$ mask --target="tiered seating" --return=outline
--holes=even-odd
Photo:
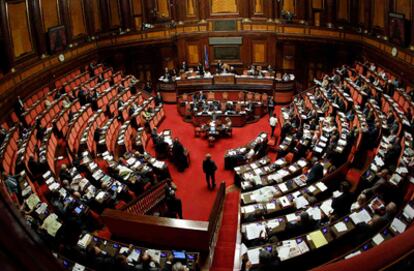
[[[115,257],[119,253],[125,255],[129,263],[142,264],[140,254],[149,254],[156,266],[163,267],[168,256],[182,257],[191,271],[197,268],[199,253],[147,249],[142,247],[126,250],[124,245],[107,240],[98,240],[101,231],[105,232],[97,215],[107,207],[119,209],[125,208],[129,201],[137,206],[136,193],[141,193],[142,189],[136,189],[139,182],[146,182],[145,189],[150,189],[154,181],[164,185],[160,191],[164,192],[165,178],[169,177],[167,165],[144,153],[144,157],[134,156],[136,141],[146,145],[149,130],[159,125],[165,114],[161,105],[156,108],[152,97],[144,97],[137,89],[136,79],[131,76],[123,76],[121,72],[114,73],[112,69],[99,64],[88,66],[84,72],[77,70],[66,75],[55,82],[56,89],[51,91],[47,88],[40,89],[38,95],[33,95],[25,104],[24,125],[30,128],[8,128],[8,134],[3,141],[1,151],[2,171],[7,175],[20,174],[16,177],[19,183],[18,199],[10,192],[11,197],[17,204],[22,203],[22,209],[30,213],[34,220],[40,227],[35,229],[48,244],[51,250],[59,252],[56,256],[66,269],[89,264],[94,255],[88,255],[87,259],[74,255],[72,249],[79,250],[80,254],[88,253],[86,246],[100,246],[110,255]],[[42,176],[34,176],[29,170],[31,158],[41,165]],[[147,193],[139,197],[147,213],[151,209],[145,202],[153,202],[152,197],[146,200]],[[87,103],[82,106],[77,98],[81,90],[88,96]],[[148,173],[156,177],[149,179],[136,179],[132,184],[129,176],[143,176]],[[125,150],[118,153],[115,147],[117,141],[126,146]],[[144,110],[152,113],[145,120],[141,114]],[[116,175],[127,169],[132,174],[124,175]],[[158,202],[162,201],[164,195],[157,195]],[[19,120],[15,114],[13,120],[16,124]],[[99,267],[92,263],[90,267],[94,269]],[[86,245],[85,236],[91,237]],[[109,247],[103,247],[107,243],[114,243]],[[77,240],[73,248],[73,236]],[[142,165],[151,170],[146,172]],[[70,261],[75,259],[78,265]],[[148,132],[143,127],[148,125]],[[116,245],[120,250],[113,250]],[[118,173],[111,171],[119,169]],[[63,250],[61,244],[66,245]],[[120,101],[124,103],[119,107]]]
[[[404,207],[403,216],[390,211],[386,226],[381,227],[377,233],[373,227],[374,234],[363,229],[364,223],[376,223],[378,215],[384,215],[382,210],[392,199],[400,208],[409,171],[407,167],[413,156],[413,146],[412,135],[407,129],[411,125],[403,112],[410,112],[406,102],[407,95],[393,95],[396,100],[384,93],[379,85],[372,85],[373,79],[367,80],[376,73],[369,73],[364,76],[355,72],[361,70],[357,63],[355,69],[346,67],[336,73],[346,76],[344,86],[340,83],[330,84],[327,76],[323,82],[314,81],[322,87],[316,91],[318,99],[313,98],[310,91],[301,97],[296,97],[290,110],[282,109],[283,115],[287,112],[290,116],[283,116],[283,123],[292,117],[292,112],[305,112],[305,114],[296,113],[306,124],[306,110],[303,104],[317,113],[310,114],[311,118],[318,117],[319,127],[338,127],[339,134],[332,141],[322,128],[311,152],[305,159],[298,156],[294,163],[287,153],[296,139],[282,130],[282,136],[278,151],[282,156],[273,163],[267,157],[247,165],[235,168],[237,178],[241,180],[242,194],[242,226],[243,242],[247,247],[243,250],[253,265],[259,263],[259,252],[263,249],[270,252],[277,252],[283,267],[310,268],[330,260],[340,254],[344,255],[336,260],[354,256],[404,231],[411,224],[414,214],[410,203]],[[371,197],[364,201],[359,198],[346,213],[336,217],[334,203],[347,190],[334,191],[339,186],[323,180],[333,175],[325,172],[322,180],[314,180],[307,182],[304,168],[316,160],[310,157],[322,157],[322,159],[333,158],[329,154],[330,144],[337,150],[351,149],[348,160],[353,161],[353,155],[357,156],[357,162],[347,163],[352,167],[349,171],[356,171],[355,166],[365,170],[355,184],[351,182],[353,191],[355,200],[359,192]],[[387,190],[361,190],[365,187],[376,186],[378,176],[384,167],[389,171],[386,180]],[[313,226],[300,228],[293,226],[296,230],[292,232],[292,226],[305,218],[304,211],[311,219]],[[337,125],[324,125],[324,119],[319,115],[334,116]],[[356,129],[360,131],[357,139],[346,142],[350,134]],[[369,159],[361,165],[359,159],[363,156]],[[359,249],[352,249],[352,244],[359,244]],[[317,196],[321,191],[325,191],[325,197]],[[373,155],[363,154],[371,150]],[[367,191],[376,191],[372,196]],[[339,175],[340,181],[345,175]],[[357,237],[353,241],[351,236]],[[299,162],[303,163],[301,169]]]

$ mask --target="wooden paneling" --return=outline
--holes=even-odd
[[[142,5],[141,0],[131,0],[132,6],[133,15],[142,15]]]
[[[365,22],[365,0],[360,0],[362,1],[358,1],[358,23],[360,24],[364,24]]]
[[[317,9],[322,9],[324,6],[324,0],[312,0],[312,8]]]
[[[281,8],[285,11],[288,11],[292,13],[295,13],[295,0],[283,0],[283,8]]]
[[[71,25],[72,37],[76,37],[78,36],[86,33],[85,18],[84,13],[83,0],[70,0],[68,4],[69,18],[70,16]]]
[[[262,65],[266,63],[267,63],[267,46],[266,41],[253,41],[252,44],[252,62],[256,64]]]
[[[382,1],[374,0],[376,1],[372,1],[372,7],[373,13],[372,11],[373,21],[373,26],[379,27],[382,28],[384,27],[385,19],[385,8],[386,0],[380,0]]]
[[[120,16],[120,12],[118,0],[109,0],[110,14],[110,24],[111,28],[119,27],[121,24]]]
[[[165,18],[170,18],[169,0],[157,0],[157,5],[158,17]]]
[[[196,17],[197,13],[197,5],[195,0],[185,0],[185,13],[186,17],[190,18],[192,17]]]
[[[239,13],[238,4],[238,0],[210,0],[211,12],[212,15],[230,14],[234,14]]]
[[[46,33],[50,27],[52,27],[56,26],[60,24],[59,15],[59,11],[58,0],[39,0],[39,1],[41,8],[41,15],[42,19],[43,29]]]
[[[31,33],[29,23],[28,10],[27,1],[20,1],[18,2],[6,2],[7,17],[8,21],[8,26],[11,37],[14,58],[18,58],[24,55],[33,51],[33,47]]]
[[[294,45],[289,45],[287,44],[283,46],[283,69],[288,70],[294,70],[295,68],[295,49],[296,49]]]
[[[197,65],[200,61],[201,63],[200,56],[199,48],[198,44],[188,44],[187,47],[187,56],[188,64],[191,65]]]
[[[412,17],[412,13],[411,15],[412,10],[411,5],[412,0],[394,0],[394,8],[395,12],[404,14],[406,18],[406,19],[410,20]]]
[[[99,32],[102,28],[101,17],[100,4],[99,0],[90,0],[91,5],[92,7],[92,11],[94,26],[94,30],[95,32]]]
[[[142,24],[143,20],[143,14],[142,1],[140,0],[131,0],[132,8],[133,24],[136,30],[137,29],[141,29]]]
[[[260,16],[264,14],[264,1],[262,0],[256,0],[252,1],[253,3],[253,15],[256,16]]]
[[[337,18],[340,20],[349,21],[349,7],[350,1],[348,0],[338,0],[337,3]]]

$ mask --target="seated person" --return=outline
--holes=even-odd
[[[259,271],[278,270],[280,263],[280,259],[278,255],[277,251],[269,252],[268,250],[262,249],[259,253],[259,263],[257,266],[253,267],[250,261],[248,261],[244,264],[242,264],[242,266],[241,270],[252,271]]]
[[[284,240],[287,234],[290,237],[298,235],[315,230],[319,225],[319,221],[314,220],[307,212],[303,211],[300,215],[298,221],[295,222],[297,223],[292,223],[288,222],[286,225],[286,228],[282,235],[285,235]]]

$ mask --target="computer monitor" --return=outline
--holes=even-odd
[[[179,251],[173,250],[172,253],[175,260],[185,260],[187,259],[185,251]]]

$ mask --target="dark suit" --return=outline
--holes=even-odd
[[[309,173],[307,178],[307,182],[311,182],[319,180],[323,178],[323,167],[320,163],[316,163],[311,169]]]
[[[206,175],[206,179],[208,187],[209,189],[212,185],[213,189],[215,186],[215,172],[217,169],[217,167],[214,161],[210,159],[205,159],[203,162],[203,171]],[[211,185],[210,182],[210,178],[211,180]]]
[[[338,197],[333,199],[332,204],[332,210],[333,208],[335,214],[339,217],[341,217],[349,213],[350,208],[354,200],[354,199],[353,195],[349,192],[344,192]]]

